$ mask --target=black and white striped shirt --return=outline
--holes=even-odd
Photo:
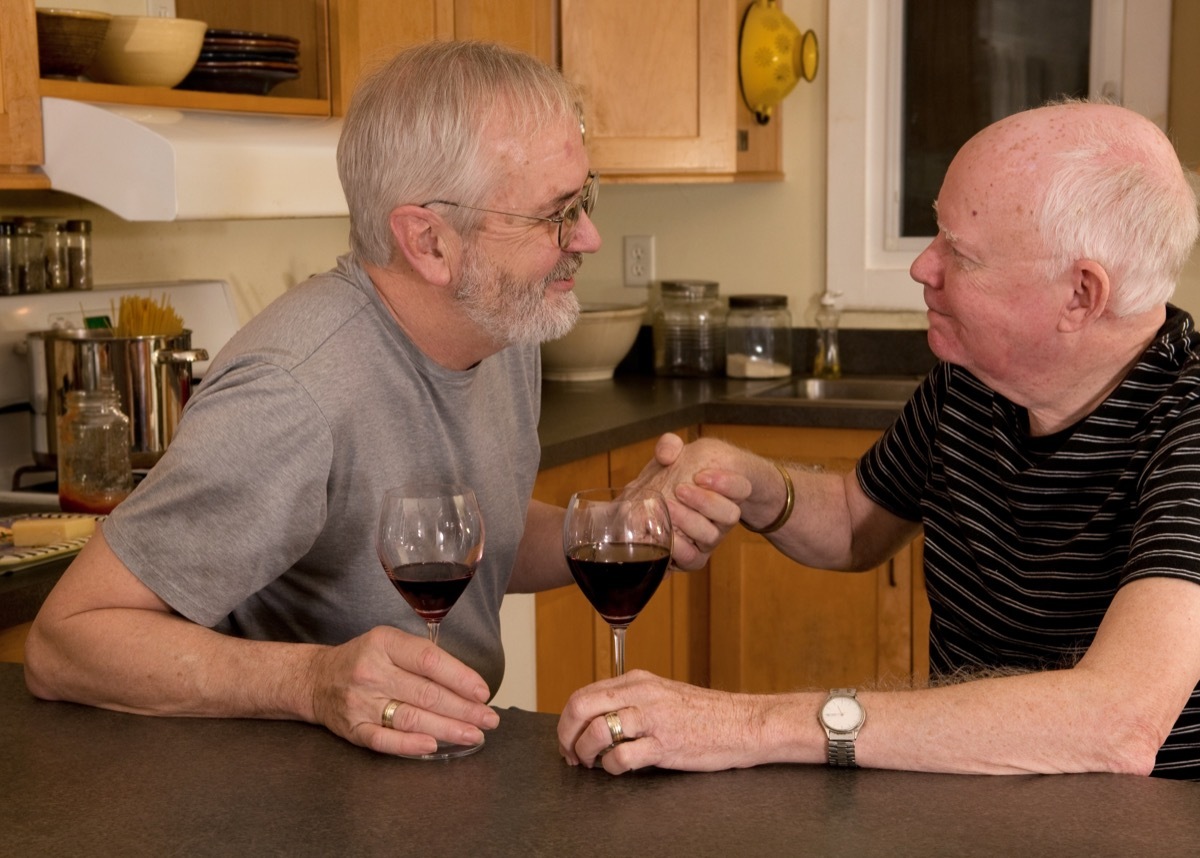
[[[925,529],[925,576],[932,612],[930,636],[931,668],[935,675],[989,668],[1049,669],[1071,665],[1089,645],[1117,589],[1132,579],[1166,575],[1200,583],[1200,337],[1189,314],[1170,306],[1165,324],[1124,381],[1095,411],[1069,429],[1048,437],[1029,437],[1026,412],[956,365],[938,364],[885,436],[858,462],[857,478],[868,496],[899,517],[922,521]],[[1200,689],[1198,685],[1157,758],[1154,775],[1200,780]]]

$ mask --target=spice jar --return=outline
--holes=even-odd
[[[18,291],[23,294],[32,294],[46,291],[46,270],[43,239],[41,234],[30,221],[20,221],[17,226],[14,244],[18,281]]]
[[[661,299],[653,314],[652,321],[656,373],[660,375],[700,377],[720,374],[724,368],[727,307],[718,294],[719,284],[713,281],[682,280],[678,281],[663,281],[660,286]]]
[[[69,288],[73,290],[91,290],[93,286],[93,276],[91,230],[92,226],[90,220],[82,219],[73,219],[66,222],[67,267]]]
[[[107,514],[132,491],[130,420],[121,410],[118,394],[110,376],[102,379],[97,389],[69,391],[66,397],[66,412],[59,422],[57,455],[59,500],[62,511],[98,514]]]
[[[792,322],[785,295],[756,294],[730,296],[726,338],[726,375],[738,378],[774,378],[790,376],[792,369]]]
[[[0,295],[14,295],[20,292],[20,277],[17,259],[16,238],[17,227],[15,222],[10,220],[0,220]]]
[[[45,271],[45,288],[50,291],[66,291],[69,286],[69,279],[67,258],[66,225],[65,219],[55,218],[38,218],[32,221],[34,228],[42,234]]]

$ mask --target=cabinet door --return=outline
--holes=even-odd
[[[48,183],[40,173],[31,169],[41,164],[43,160],[40,100],[38,93],[38,60],[34,1],[30,0],[0,0],[0,165],[5,174],[4,188],[21,187],[20,176],[27,173],[30,180],[29,187],[48,187]]]
[[[591,164],[604,173],[733,173],[736,167],[737,40],[738,24],[733,0],[561,0],[562,66],[564,74],[582,90]]]
[[[912,673],[913,606],[911,550],[907,548],[886,564],[864,573],[843,573],[812,569],[786,558],[763,537],[735,527],[711,559],[711,686],[726,690],[769,692],[868,684],[890,680],[907,684]],[[872,430],[807,429],[736,426],[705,426],[702,432],[779,460],[818,465],[830,470],[848,471],[879,434]]]
[[[407,0],[399,4],[392,0],[330,0],[331,64],[334,115],[344,115],[360,73],[384,62],[403,47],[434,39],[476,39],[500,42],[536,55],[547,61],[552,61],[552,0]]]
[[[595,614],[594,610],[576,586],[566,586],[538,593],[535,598],[537,681],[537,710],[543,712],[560,712],[567,699],[574,690],[592,681],[596,674],[596,660],[608,657],[605,640],[607,627]],[[535,500],[565,507],[572,493],[585,487],[602,486],[608,483],[608,455],[603,453],[585,459],[540,471],[532,494]]]

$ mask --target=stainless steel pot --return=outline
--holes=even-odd
[[[56,466],[57,424],[64,411],[68,391],[97,389],[101,377],[111,374],[120,396],[122,409],[130,419],[132,467],[149,468],[161,457],[174,435],[184,406],[193,391],[192,363],[209,359],[205,349],[191,349],[191,330],[172,336],[115,337],[109,330],[50,330],[30,333],[28,337],[33,399],[33,449],[35,461],[44,467]]]

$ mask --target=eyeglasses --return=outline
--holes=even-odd
[[[581,190],[561,211],[558,215],[551,217],[528,215],[507,211],[495,210],[443,200],[433,200],[423,204],[422,207],[438,204],[556,224],[558,228],[557,241],[560,249],[567,250],[579,221],[581,212],[591,214],[598,197],[599,178],[597,171],[590,171]]]

